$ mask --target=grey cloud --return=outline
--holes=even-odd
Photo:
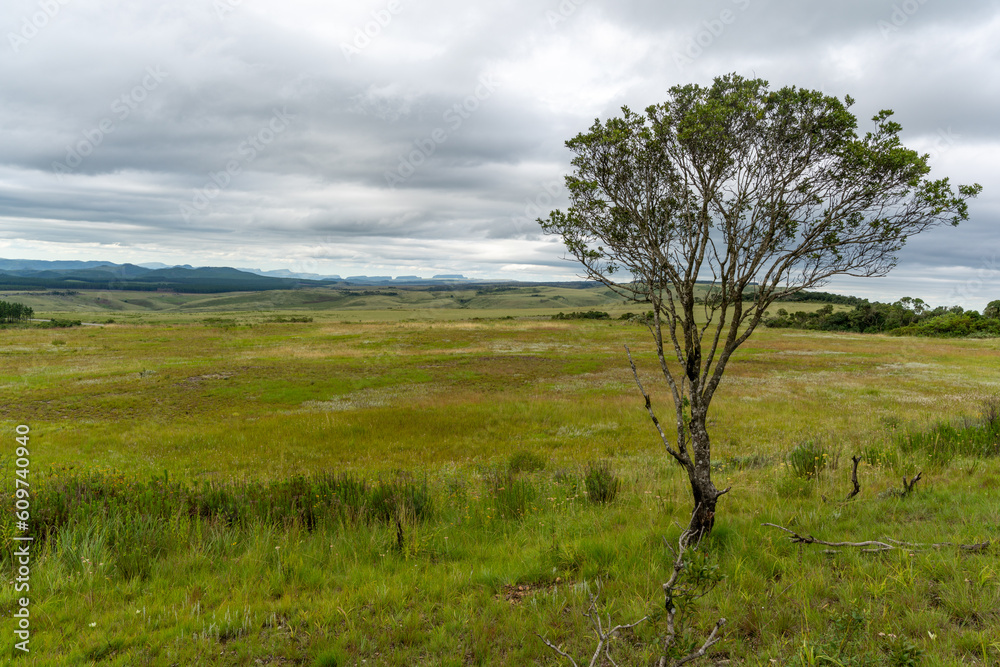
[[[419,273],[419,265],[494,276],[505,266],[535,266],[524,275],[573,277],[578,273],[533,220],[566,203],[561,180],[571,165],[564,141],[627,104],[637,110],[661,100],[674,83],[702,82],[729,71],[855,97],[862,132],[868,116],[883,107],[894,108],[907,142],[934,154],[934,172],[987,186],[969,224],[914,239],[900,256],[900,276],[940,267],[975,274],[981,249],[995,247],[1000,197],[996,151],[1000,105],[1000,11],[988,1],[952,5],[927,1],[807,3],[755,0],[688,2],[557,0],[480,5],[454,0],[400,0],[399,11],[386,19],[387,0],[333,6],[310,0],[235,2],[221,16],[212,3],[105,0],[73,0],[17,51],[0,43],[0,237],[9,253],[47,258],[93,251],[95,259],[134,260],[100,253],[133,252],[137,262],[161,259],[201,264],[232,258],[231,265],[306,263],[328,273]],[[11,0],[0,13],[0,25],[13,32],[38,7],[32,0]],[[87,153],[65,174],[52,171],[74,151]],[[269,126],[277,110],[293,116],[279,133]],[[497,77],[496,89],[476,99],[484,75]],[[400,182],[387,183],[386,173],[399,172],[401,161],[413,168]],[[368,29],[366,44],[348,57],[343,50]],[[693,43],[701,50],[680,68],[676,58]],[[165,73],[152,87],[149,70]]]

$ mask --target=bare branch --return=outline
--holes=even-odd
[[[903,478],[903,490],[901,496],[905,496],[912,492],[918,480],[920,480],[923,472],[918,472],[916,476],[913,477],[911,481],[907,482],[905,475]]]
[[[862,552],[872,553],[904,548],[910,551],[930,548],[957,547],[961,549],[975,552],[986,551],[990,545],[990,541],[968,545],[948,543],[909,543],[887,538],[885,542],[876,540],[870,540],[859,542],[831,542],[817,539],[810,535],[804,536],[781,526],[770,523],[763,523],[762,525],[776,528],[791,534],[790,540],[794,543],[803,544],[818,544],[833,547],[872,547],[870,548],[861,548]]]
[[[616,665],[610,654],[610,640],[621,631],[630,629],[647,620],[649,616],[645,616],[634,623],[617,625],[607,632],[604,631],[597,605],[600,594],[591,595],[589,608],[583,615],[590,619],[598,639],[596,648],[587,666],[594,667],[599,664],[602,655],[610,661],[612,665]],[[573,667],[580,667],[574,658],[555,645],[538,633],[535,633],[543,642],[548,647],[569,660]],[[611,621],[609,616],[608,624],[610,627]]]
[[[726,622],[726,618],[720,618],[715,625],[706,641],[699,649],[685,657],[677,660],[673,663],[673,667],[678,667],[705,655],[707,650],[721,640],[721,636],[717,636],[720,629]]]
[[[858,456],[852,456],[853,469],[852,470],[852,477],[853,489],[847,497],[846,500],[850,500],[861,491],[857,475],[858,466],[862,458]]]
[[[544,644],[562,656],[568,659],[573,666],[574,667],[579,667],[575,660],[568,654],[563,651],[557,646],[553,644],[547,639],[540,634],[536,632],[536,636],[540,638]]]
[[[629,347],[624,345],[635,380],[645,400],[645,406],[655,427],[662,440],[667,452],[681,464],[686,467],[691,464],[685,453],[674,450],[671,446],[651,406],[651,401],[640,380],[638,375],[637,368],[631,356]]]

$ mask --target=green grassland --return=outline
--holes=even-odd
[[[118,323],[167,322],[190,322],[193,314],[239,317],[243,323],[258,321],[279,312],[284,317],[309,315],[336,320],[363,321],[396,321],[402,319],[463,319],[554,315],[559,312],[599,309],[616,316],[641,310],[602,286],[577,287],[550,285],[529,286],[480,284],[468,286],[428,287],[329,287],[213,294],[110,290],[0,291],[0,300],[17,302],[33,308],[37,317],[74,318],[96,323],[111,319]],[[794,303],[789,309],[812,312],[823,306],[818,303]]]
[[[687,482],[662,451],[623,354],[628,343],[662,419],[669,423],[669,405],[646,329],[627,321],[550,320],[557,311],[600,309],[617,315],[630,309],[605,291],[542,286],[507,291],[367,289],[351,296],[324,289],[252,294],[82,293],[75,295],[0,295],[33,306],[37,316],[115,323],[67,329],[8,328],[0,332],[0,385],[5,453],[0,475],[13,490],[15,425],[29,424],[35,546],[31,578],[31,654],[17,656],[11,616],[21,594],[3,587],[0,659],[26,665],[483,665],[568,664],[541,643],[536,631],[580,657],[596,645],[586,613],[589,595],[600,590],[601,611],[619,624],[650,617],[614,644],[617,664],[651,665],[665,630],[661,584],[670,576],[673,543],[691,510]],[[720,616],[728,621],[705,664],[947,665],[1000,663],[1000,577],[998,573],[1000,458],[951,440],[941,423],[975,431],[984,400],[1000,393],[1000,341],[922,339],[763,329],[738,351],[713,405],[712,428],[717,484],[733,488],[721,501],[715,532],[694,558],[722,580],[684,614],[683,645],[695,647]],[[894,538],[911,542],[994,543],[987,551],[908,548],[879,553],[793,544],[766,521],[830,541]],[[604,461],[622,484],[613,502],[597,503],[586,472]],[[13,493],[3,519],[4,570],[12,573]],[[852,455],[860,455],[861,494],[847,503]],[[901,479],[923,473],[914,493],[900,497]],[[311,316],[312,322],[276,322],[278,317]]]

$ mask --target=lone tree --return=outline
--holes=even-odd
[[[560,235],[571,255],[583,265],[586,275],[634,302],[649,304],[653,315],[647,319],[663,376],[672,394],[676,418],[676,442],[672,444],[658,422],[636,372],[636,380],[668,454],[687,471],[694,499],[690,528],[699,539],[712,530],[718,498],[730,489],[718,490],[711,479],[711,443],[706,424],[709,408],[733,354],[752,334],[773,301],[821,284],[833,275],[882,276],[896,265],[896,255],[910,236],[941,224],[955,225],[968,218],[966,200],[982,191],[980,185],[960,186],[956,195],[947,179],[929,180],[928,156],[903,147],[891,110],[876,114],[872,131],[859,138],[851,100],[790,86],[771,92],[766,81],[730,74],[716,78],[711,86],[688,85],[671,87],[667,102],[648,107],[644,116],[623,107],[621,117],[600,122],[565,143],[574,154],[572,174],[566,177],[571,206],[538,221],[547,233]]]

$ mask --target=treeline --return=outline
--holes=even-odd
[[[866,302],[865,300],[859,297],[822,292],[810,291],[800,291],[781,298],[780,302],[816,302],[856,306]],[[695,303],[705,303],[706,299],[710,301],[718,298],[721,293],[717,288],[713,288],[706,293],[705,297],[695,297]],[[748,288],[743,293],[742,302],[754,302],[758,296],[755,288]]]
[[[604,311],[590,310],[591,311],[578,312],[574,311],[567,314],[562,312],[552,316],[552,320],[563,320],[586,319],[606,320],[611,319],[610,314]]]
[[[818,302],[844,305],[857,306],[867,302],[865,299],[854,296],[848,296],[824,292],[805,291],[801,291],[782,298],[782,302]],[[753,301],[755,295],[751,294],[743,300]]]
[[[34,313],[32,308],[19,303],[12,302],[0,301],[0,323],[14,323],[25,322],[29,320],[33,317]]]
[[[982,314],[974,310],[965,310],[960,306],[929,308],[920,298],[905,297],[893,303],[870,302],[863,300],[851,310],[834,312],[833,305],[829,304],[812,313],[800,312],[789,313],[784,309],[779,309],[776,316],[765,320],[765,325],[774,328],[789,328],[867,333],[888,333],[894,335],[904,335],[946,337],[1000,337],[1000,300],[990,302]]]

